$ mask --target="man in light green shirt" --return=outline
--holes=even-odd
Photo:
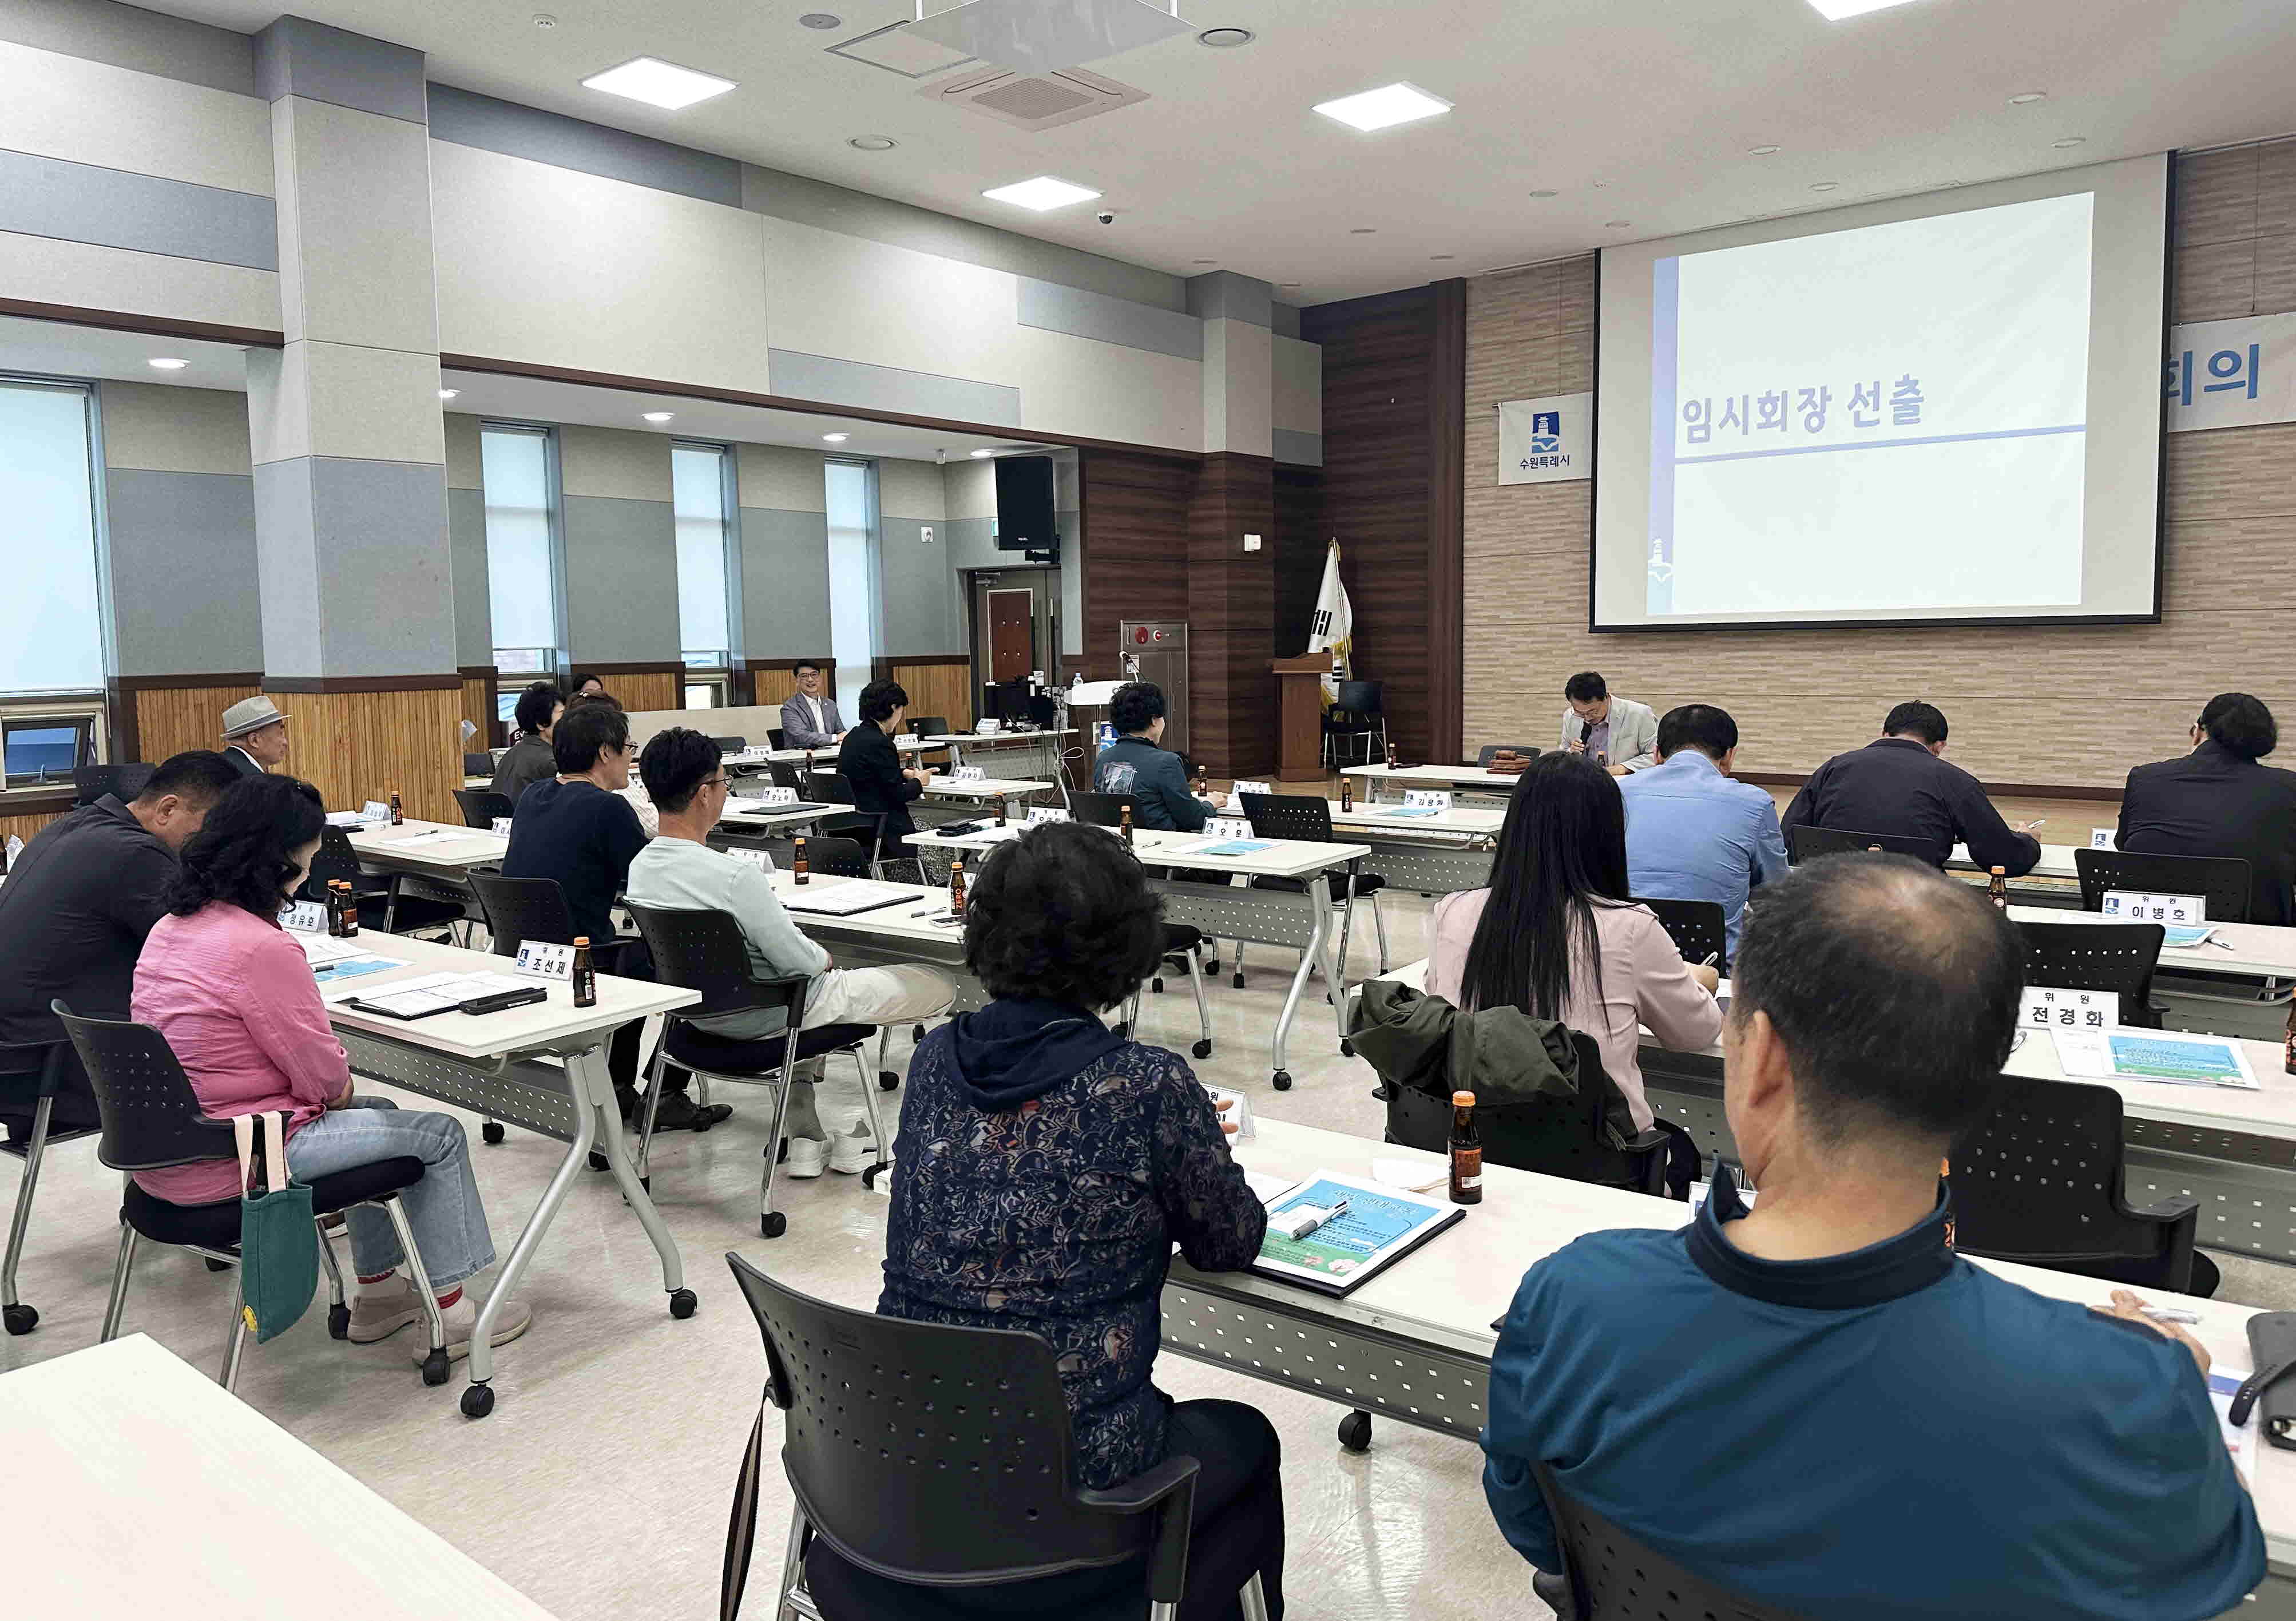
[[[955,988],[945,976],[921,963],[839,970],[827,952],[799,930],[772,889],[768,868],[708,847],[731,789],[714,741],[689,729],[674,726],[648,741],[638,766],[659,817],[660,832],[632,859],[625,892],[635,904],[666,909],[720,911],[734,916],[743,932],[753,970],[759,978],[810,975],[802,1027],[845,1023],[887,1026],[913,1024],[944,1014],[954,1003]],[[801,1085],[791,1095],[784,1126],[791,1147],[787,1170],[794,1177],[817,1176],[824,1167],[855,1174],[877,1159],[857,1080],[840,1070],[824,1078],[817,1061],[810,1067],[817,1085]],[[759,1040],[783,1034],[785,1015],[775,1008],[694,1020],[699,1027],[735,1040]]]

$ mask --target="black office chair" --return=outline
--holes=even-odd
[[[877,1159],[861,1173],[866,1189],[889,1165],[890,1141],[883,1130],[862,1048],[880,1030],[872,1025],[848,1022],[800,1029],[810,977],[801,974],[767,979],[755,978],[742,927],[731,914],[718,911],[665,909],[628,903],[628,909],[654,961],[660,980],[701,993],[702,1003],[670,1013],[648,1077],[638,1159],[642,1178],[650,1187],[650,1147],[666,1063],[676,1062],[701,1079],[768,1086],[775,1092],[772,1126],[765,1150],[759,1195],[760,1235],[775,1239],[786,1232],[786,1216],[771,1206],[791,1085],[800,1084],[797,1065],[833,1053],[849,1053],[858,1068]],[[787,1024],[783,1035],[753,1040],[725,1036],[694,1025],[693,1019],[777,1009],[783,1011]]]
[[[467,920],[463,906],[457,903],[402,894],[405,873],[387,873],[379,889],[363,871],[347,830],[331,825],[321,830],[321,841],[299,897],[324,903],[330,881],[348,881],[358,906],[361,927],[388,933],[416,934],[443,929],[452,937],[460,935]]]
[[[106,795],[116,795],[123,803],[131,801],[140,794],[157,768],[153,764],[135,762],[78,766],[71,772],[75,789],[74,807],[90,806]]]
[[[1620,1091],[1603,1067],[1599,1048],[1590,1036],[1573,1031],[1580,1084],[1575,1096],[1547,1095],[1478,1105],[1475,1114],[1486,1162],[1572,1180],[1663,1196],[1670,1136],[1656,1127],[1639,1133],[1623,1147],[1612,1147],[1605,1134],[1606,1109],[1615,1115]],[[1434,1152],[1447,1152],[1454,1109],[1447,1082],[1439,1093],[1423,1091],[1399,1077],[1382,1077],[1388,1084],[1386,1140]]]
[[[2125,1201],[2121,1096],[2111,1087],[2076,1081],[2021,1080],[1986,1121],[1954,1149],[1949,1159],[1957,1248],[1964,1252],[2099,1278],[2136,1287],[2211,1297],[2220,1279],[2216,1265],[2194,1249],[2199,1201],[2189,1194],[2174,1196],[2149,1208],[2132,1207]]]
[[[468,827],[490,831],[496,818],[511,818],[515,809],[509,796],[488,790],[455,789],[453,795]]]
[[[783,761],[767,761],[767,770],[769,780],[775,786],[786,788],[799,794],[800,798],[805,797],[807,786],[801,769],[797,763]]]
[[[1541,751],[1537,746],[1517,743],[1496,743],[1480,746],[1475,762],[1479,767],[1488,767],[1492,758],[1500,752],[1506,751],[1525,758],[1536,757]]]
[[[2152,1003],[2151,991],[2165,931],[2159,924],[2079,924],[2020,921],[2016,926],[2024,941],[2027,956],[2025,981],[2029,986],[2116,993],[2120,999],[2120,1024],[2159,1029],[2165,1010]]]
[[[1885,852],[1906,855],[1933,866],[1942,866],[1933,847],[1927,841],[1908,836],[1865,832],[1799,825],[1788,831],[1789,862],[1795,865],[1824,855],[1865,853],[1876,849]]]
[[[1354,741],[1360,741],[1363,746],[1363,765],[1374,760],[1374,737],[1382,756],[1388,741],[1382,682],[1343,680],[1336,683],[1336,697],[1323,721],[1324,755],[1327,763],[1343,763],[1339,758],[1343,744],[1351,750]]]
[[[1331,821],[1329,803],[1319,795],[1243,795],[1239,798],[1256,839],[1338,843]],[[1383,916],[1377,898],[1387,880],[1378,873],[1332,870],[1321,875],[1333,902],[1344,907],[1338,959],[1343,981],[1354,898],[1369,898],[1377,942],[1379,971],[1385,973],[1389,967],[1389,951]],[[1255,876],[1250,882],[1253,888],[1304,893],[1310,880]],[[1234,985],[1242,985],[1242,946],[1238,942]],[[1341,994],[1344,986],[1331,987],[1334,995]]]
[[[921,740],[929,737],[950,734],[948,718],[942,716],[911,716],[906,724],[912,737]]]
[[[1059,1607],[1063,1620],[1174,1621],[1192,1563],[1237,1591],[1244,1621],[1267,1621],[1255,1555],[1279,1510],[1275,1502],[1249,1499],[1190,1536],[1198,1461],[1180,1455],[1106,1490],[1072,1486],[1072,1436],[1052,1347],[1032,1333],[917,1322],[829,1305],[793,1290],[730,1252],[726,1258],[759,1324],[768,1370],[767,1397],[783,1412],[783,1461],[795,1500],[785,1560],[771,1605],[775,1617],[795,1609],[834,1621],[898,1616],[924,1621],[981,1617],[989,1588],[1013,1584],[1013,1604],[1036,1615],[1026,1584],[1082,1571],[1125,1571],[1107,1597]],[[738,1595],[748,1574],[765,1435],[763,1416],[752,1434],[729,1539],[722,1591]],[[936,1603],[944,1592],[964,1603]]]
[[[717,736],[710,739],[722,753],[740,753],[748,748],[748,739],[744,736]]]
[[[1687,963],[1714,965],[1723,975],[1728,973],[1726,948],[1726,919],[1724,908],[1717,902],[1636,896],[1634,902],[1652,911]]]
[[[1201,1038],[1191,1046],[1192,1054],[1198,1059],[1209,1058],[1213,1051],[1213,1039],[1203,981],[1201,951],[1206,936],[1193,925],[1164,923],[1163,928],[1163,954],[1159,963],[1180,962],[1189,977],[1200,1019]],[[1118,1033],[1129,1038],[1137,1027],[1141,995],[1137,987],[1127,1001],[1125,1016],[1117,1027]],[[1160,971],[1150,980],[1150,990],[1160,995],[1165,988]]]
[[[768,727],[767,734],[769,749],[777,751],[786,748],[785,733],[782,727]]]
[[[816,824],[822,836],[851,841],[861,846],[868,858],[871,877],[883,877],[886,864],[907,858],[909,852],[896,842],[889,846],[885,831],[886,813],[853,811],[826,815]]]
[[[815,802],[851,806],[857,803],[851,787],[842,774],[833,771],[816,771],[808,774],[802,774],[801,798]]]
[[[1068,795],[1068,806],[1072,821],[1113,828],[1121,826],[1123,810],[1131,810],[1133,827],[1141,828],[1139,798],[1137,795],[1093,792],[1072,792]]]
[[[875,876],[868,848],[857,840],[845,837],[809,836],[806,840],[808,872],[810,875],[868,879]],[[775,864],[787,871],[793,858],[793,843],[789,856],[783,856],[781,847],[772,847]]]
[[[92,1083],[102,1124],[97,1157],[111,1169],[132,1173],[237,1157],[234,1131],[226,1120],[207,1117],[165,1036],[147,1024],[78,1018],[60,1001],[52,1003]],[[185,1248],[234,1269],[239,1265],[241,1201],[236,1196],[209,1204],[178,1205],[149,1193],[131,1179],[125,1185],[120,1210],[121,1239],[100,1342],[116,1338],[140,1240]],[[399,1156],[309,1181],[315,1219],[365,1204],[383,1209],[396,1230],[411,1281],[422,1303],[430,1350],[420,1367],[425,1385],[443,1385],[450,1372],[443,1322],[415,1238],[398,1196],[425,1175],[422,1159]],[[322,1218],[316,1235],[330,1286],[328,1330],[338,1340],[348,1336],[349,1314],[340,1269]],[[234,1388],[248,1324],[235,1282],[228,1348],[219,1383]]]
[[[1569,1495],[1544,1461],[1534,1463],[1538,1483],[1564,1556],[1563,1591],[1552,1591],[1545,1582],[1538,1583],[1540,1596],[1554,1608],[1559,1621],[1800,1621],[1794,1612],[1744,1596],[1707,1580],[1646,1546],[1620,1527]]]
[[[492,753],[482,751],[466,751],[463,756],[463,771],[464,776],[492,776],[496,767]]]
[[[54,1098],[76,1067],[70,1042],[61,1039],[52,1043],[0,1046],[0,1083],[13,1090],[29,1085],[36,1099],[29,1132],[23,1139],[0,1142],[0,1150],[17,1158],[22,1166],[4,1256],[0,1264],[0,1319],[12,1337],[30,1333],[40,1320],[37,1308],[19,1299],[17,1273],[28,1236],[30,1216],[46,1149],[100,1134],[96,1126],[54,1131],[51,1126]]]
[[[2246,922],[2250,913],[2251,864],[2238,858],[2138,854],[2076,847],[2074,856],[2084,911],[2099,912],[2106,891],[2202,896],[2209,922]]]

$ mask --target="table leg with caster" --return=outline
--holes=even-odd
[[[681,1319],[693,1315],[696,1298],[684,1284],[681,1256],[640,1175],[620,1124],[603,1046],[568,1058],[568,1068],[594,1121],[611,1170],[627,1202],[636,1216],[660,1257],[671,1315]]]
[[[472,1332],[467,1363],[469,1382],[461,1397],[461,1410],[467,1418],[482,1418],[493,1410],[491,1334],[499,1309],[510,1297],[570,1189],[577,1169],[586,1159],[596,1136],[596,1115],[578,1077],[572,1082],[577,1105],[578,1132],[501,1268],[486,1305],[480,1311]],[[566,1064],[571,1077],[576,1060],[570,1058]]]
[[[1329,934],[1326,905],[1311,891],[1300,897],[1313,913],[1311,938],[1301,954],[1275,1027],[1272,1053],[1273,1064],[1272,1085],[1276,1091],[1290,1090],[1292,1079],[1285,1066],[1285,1050],[1292,1022],[1310,971],[1322,962],[1328,967],[1325,954]]]

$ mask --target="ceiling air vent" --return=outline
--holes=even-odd
[[[1022,130],[1037,131],[1067,125],[1148,99],[1146,92],[1077,68],[1043,74],[1023,74],[999,67],[984,65],[942,78],[918,93],[925,98],[947,104],[963,106]]]

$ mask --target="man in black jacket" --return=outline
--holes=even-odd
[[[1192,832],[1201,831],[1217,808],[1190,795],[1182,757],[1160,748],[1168,704],[1158,685],[1139,681],[1121,686],[1111,696],[1109,719],[1120,736],[1097,754],[1093,782],[1096,792],[1136,795],[1138,803],[1137,825],[1144,829]]]
[[[1940,710],[1918,700],[1896,705],[1885,719],[1882,737],[1864,748],[1836,756],[1812,774],[1789,806],[1782,821],[1790,843],[1798,825],[1922,839],[1931,864],[1942,867],[1956,842],[1967,843],[1972,861],[1980,869],[2000,865],[2011,878],[2030,872],[2040,857],[2040,847],[2027,827],[2006,824],[1975,777],[1942,759],[1948,724]]]
[[[2116,841],[2122,852],[2241,858],[2251,865],[2250,922],[2281,925],[2296,921],[2296,905],[2292,905],[2292,881],[2296,881],[2296,774],[2258,763],[2276,747],[2276,724],[2267,707],[2251,695],[2232,692],[2213,697],[2190,731],[2195,748],[2188,756],[2136,767],[2128,774]]]
[[[899,841],[917,831],[907,806],[922,794],[935,774],[930,770],[903,765],[895,740],[904,725],[908,697],[901,684],[889,679],[872,682],[863,689],[859,701],[860,723],[846,732],[838,757],[838,770],[853,794],[855,807],[863,813],[883,813],[884,856],[893,859],[907,854]]]
[[[165,911],[163,894],[177,872],[177,852],[201,826],[210,807],[240,779],[240,771],[219,752],[201,749],[175,755],[160,765],[133,803],[108,794],[48,823],[19,855],[0,895],[0,1044],[16,1048],[65,1039],[49,1003],[59,997],[77,1014],[124,1020],[128,1015],[135,968],[149,930]],[[13,1142],[24,1139],[35,1105],[31,1082],[39,1065],[20,1051],[0,1051],[0,1118]],[[75,1060],[51,1116],[52,1130],[96,1125],[94,1098]]]

